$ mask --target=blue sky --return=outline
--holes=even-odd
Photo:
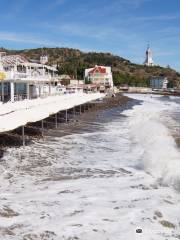
[[[154,53],[154,59],[155,63],[163,66],[169,65],[180,72],[180,0],[89,0],[91,1],[82,0],[1,0],[0,31],[0,46],[13,49],[18,49],[42,47],[68,47],[77,48],[86,51],[101,51],[110,52],[126,58],[136,63],[142,63],[145,57],[144,53],[149,42]]]

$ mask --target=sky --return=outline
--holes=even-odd
[[[135,63],[143,63],[145,59],[145,51],[149,43],[154,55],[154,60],[157,65],[166,66],[168,65],[180,72],[180,0],[87,0],[1,0],[0,29],[0,46],[11,49],[20,49],[44,47],[65,47],[76,48],[86,52],[90,51],[105,52],[109,52],[128,59]]]

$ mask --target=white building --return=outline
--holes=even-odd
[[[29,99],[34,98],[46,96],[50,94],[56,93],[57,84],[59,80],[58,77],[56,68],[40,63],[33,63],[29,61],[25,58],[19,55],[7,55],[3,52],[0,52],[0,101],[6,102],[11,101],[13,102],[17,100]]]
[[[146,66],[154,66],[153,55],[152,49],[151,51],[149,44],[148,47],[146,51],[146,58],[144,64]]]
[[[42,55],[40,58],[40,63],[43,64],[47,64],[48,62],[48,56],[46,55]]]
[[[167,77],[152,77],[150,80],[150,86],[152,89],[156,89],[158,90],[160,89],[167,90],[169,81]]]
[[[94,68],[86,69],[85,72],[85,79],[89,81],[94,84],[106,86],[104,87],[108,88],[112,88],[113,86],[113,78],[112,74],[111,67],[99,66],[95,66]]]

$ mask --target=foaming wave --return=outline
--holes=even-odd
[[[148,172],[158,179],[162,184],[175,186],[174,187],[180,191],[180,152],[176,144],[175,140],[172,136],[169,129],[166,127],[161,119],[162,111],[168,110],[169,107],[172,107],[172,105],[165,105],[159,101],[156,102],[153,100],[148,99],[148,101],[144,101],[143,105],[134,107],[133,111],[127,111],[127,115],[129,115],[130,119],[129,125],[130,127],[130,133],[132,137],[136,142],[138,148],[140,147],[142,154],[142,158],[141,166]]]

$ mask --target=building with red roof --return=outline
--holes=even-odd
[[[99,66],[96,65],[94,68],[90,68],[85,70],[85,79],[91,83],[94,84],[105,86],[107,88],[112,88],[113,86],[113,79],[112,74],[111,67]]]

